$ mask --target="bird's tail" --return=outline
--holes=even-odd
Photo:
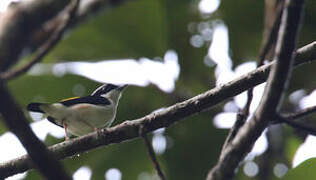
[[[40,109],[40,106],[45,104],[41,103],[31,103],[27,105],[27,110],[30,111],[44,113],[44,111]]]

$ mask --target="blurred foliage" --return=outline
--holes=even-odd
[[[176,90],[172,93],[181,97],[183,92],[192,96],[209,89],[215,85],[214,69],[204,65],[204,58],[207,53],[209,43],[205,43],[201,48],[195,48],[190,43],[191,36],[197,33],[188,31],[189,23],[197,26],[201,22],[217,20],[222,20],[227,26],[229,30],[230,50],[233,61],[234,67],[244,62],[256,59],[262,38],[263,18],[264,6],[263,1],[248,0],[236,2],[232,1],[223,1],[216,13],[209,16],[202,16],[197,9],[199,1],[185,0],[136,0],[119,5],[114,8],[108,8],[97,16],[73,29],[63,41],[44,59],[44,63],[53,63],[61,61],[92,61],[108,59],[148,57],[146,58],[163,57],[167,50],[173,49],[178,53],[181,73],[176,85]],[[222,110],[222,105],[210,110],[188,118],[167,129],[164,134],[168,137],[168,147],[165,153],[157,156],[168,179],[204,179],[208,171],[216,162],[228,130],[216,129],[213,125],[213,117]],[[63,161],[68,171],[73,173],[79,168],[86,165],[91,168],[93,172],[92,179],[104,179],[105,172],[110,168],[118,168],[122,173],[123,179],[137,179],[142,172],[154,173],[153,165],[148,156],[141,138],[123,143],[99,148]],[[88,94],[100,84],[78,76],[68,75],[57,77],[50,75],[33,76],[25,75],[9,83],[10,90],[23,108],[31,101],[51,102],[75,95],[73,89],[78,84],[84,87],[84,94]],[[145,88],[130,86],[125,92],[121,100],[115,125],[125,120],[139,118],[161,107],[166,107],[175,103],[177,99],[167,94],[162,92],[152,85]],[[315,68],[315,63],[294,71],[289,92],[303,88],[309,92],[315,88],[315,77],[311,74]],[[302,29],[300,41],[300,46],[315,40],[315,16],[316,3],[308,0],[306,10],[305,23]],[[293,132],[287,133],[285,140],[285,155],[287,162],[291,162],[295,152],[302,141]],[[311,165],[315,164],[315,160],[311,160],[291,171],[287,177],[303,177],[306,168],[312,173]],[[260,179],[260,177],[250,178],[243,174],[242,165],[237,174],[237,179]],[[50,145],[63,141],[48,135],[45,143]],[[31,171],[25,179],[42,179],[35,171]],[[0,122],[0,134],[4,133],[5,129]]]
[[[221,13],[220,17],[225,23],[228,27],[229,31],[230,47],[232,52],[233,62],[235,66],[243,62],[256,59],[261,42],[263,25],[264,11],[264,1],[258,1],[246,0],[239,3],[232,3],[229,1],[221,1],[221,5],[219,10]]]
[[[289,171],[282,179],[285,180],[296,180],[301,178],[308,179],[314,179],[316,175],[316,170],[315,172],[316,164],[316,158],[312,158],[307,160],[295,168]]]
[[[143,0],[139,1],[129,2],[114,9],[109,12],[104,12],[89,21],[84,25],[79,28],[73,30],[68,38],[63,41],[49,57],[50,61],[63,60],[81,60],[94,59],[98,60],[102,59],[121,58],[146,57],[152,58],[158,55],[164,54],[167,49],[167,25],[165,9],[160,1],[148,0],[150,1]]]

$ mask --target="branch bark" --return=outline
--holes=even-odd
[[[72,20],[74,17],[78,7],[80,0],[72,0],[72,1],[69,5],[65,10],[63,14],[63,22],[61,22],[49,39],[42,45],[34,55],[32,59],[26,64],[19,68],[15,69],[9,69],[9,70],[5,72],[0,74],[0,78],[4,80],[9,80],[23,74],[29,70],[32,66],[41,61],[44,56],[51,50],[56,46],[61,39],[67,27],[71,24]]]
[[[29,126],[28,122],[24,115],[22,111],[15,102],[15,101],[8,91],[4,83],[0,81],[0,111],[3,117],[4,121],[8,127],[19,139],[23,145],[26,149],[33,162],[29,161],[29,164],[34,164],[36,167],[45,178],[49,180],[57,180],[55,179],[65,180],[72,179],[67,174],[63,167],[53,154],[47,150],[46,146],[38,139]],[[0,177],[4,177],[7,172],[4,169],[0,169]]]
[[[23,1],[14,6],[15,7],[10,8],[4,13],[0,17],[0,72],[7,70],[10,66],[16,63],[34,32],[38,30],[44,23],[58,14],[70,1],[68,0],[44,0],[40,1],[36,0],[32,0],[28,1]]]
[[[305,109],[299,111],[295,113],[287,114],[282,116],[283,118],[288,120],[291,121],[297,120],[305,117],[308,116],[313,113],[316,112],[316,106],[313,106],[309,107]]]
[[[55,154],[58,159],[62,159],[100,147],[115,143],[120,143],[124,141],[139,137],[139,128],[144,126],[144,133],[147,133],[163,127],[167,127],[184,118],[210,108],[221,102],[239,94],[246,90],[264,82],[268,75],[270,69],[274,62],[265,65],[222,86],[213,89],[182,102],[169,107],[155,114],[151,114],[139,119],[128,121],[99,133],[94,133],[54,145],[48,149]],[[29,169],[33,168],[29,156],[25,155],[7,162],[0,164],[0,172],[6,172],[0,179],[19,173],[26,171]],[[305,46],[297,51],[297,52],[302,54],[296,58],[296,66],[312,61],[311,59],[316,60],[316,42]],[[314,56],[309,55],[314,53]],[[309,51],[315,51],[313,53]]]
[[[295,113],[287,114],[278,116],[278,120],[277,118],[276,121],[272,122],[273,124],[280,123],[284,123],[294,128],[305,131],[310,134],[315,135],[316,135],[316,130],[315,125],[310,125],[310,123],[307,123],[303,121],[299,121],[303,118],[312,114],[316,112],[316,106],[313,106],[302,110]]]
[[[152,162],[153,163],[158,175],[159,176],[161,180],[165,180],[166,179],[164,173],[163,173],[158,161],[155,155],[155,153],[151,144],[149,140],[148,139],[147,134],[145,134],[142,132],[143,130],[142,126],[140,129],[140,135],[143,139],[147,150],[148,154],[149,155]]]
[[[304,0],[287,0],[285,3],[285,9],[283,13],[278,38],[275,59],[276,62],[273,66],[266,86],[264,95],[259,106],[254,115],[243,127],[241,127],[234,139],[231,141],[230,145],[226,147],[222,153],[216,166],[212,168],[207,177],[207,180],[224,179],[231,179],[234,175],[234,171],[243,159],[251,150],[255,142],[259,137],[268,125],[270,120],[275,119],[279,110],[282,100],[283,94],[287,87],[287,83],[290,77],[293,63],[294,63],[296,43],[300,25],[300,21],[303,13]]]
[[[9,8],[5,13],[0,16],[0,72],[4,72],[11,66],[16,63],[29,41],[32,34],[47,21],[57,15],[70,1],[65,1],[45,0],[41,1],[33,0],[29,1],[23,1]],[[46,179],[71,179],[62,166],[51,152],[47,150],[46,146],[40,141],[32,131],[28,124],[28,122],[19,106],[16,103],[14,99],[10,94],[4,82],[0,81],[0,111],[3,117],[5,123],[8,127],[19,139],[32,159],[33,160],[29,162],[34,165]],[[0,176],[3,176],[8,172],[0,171]]]

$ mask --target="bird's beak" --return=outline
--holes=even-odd
[[[120,91],[124,90],[128,85],[127,84],[125,85],[119,86],[117,89]]]

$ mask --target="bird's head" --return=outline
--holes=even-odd
[[[122,92],[128,85],[122,85],[120,86],[108,83],[106,83],[95,90],[91,95],[94,96],[99,96],[107,98],[115,102],[119,100],[120,97]]]

